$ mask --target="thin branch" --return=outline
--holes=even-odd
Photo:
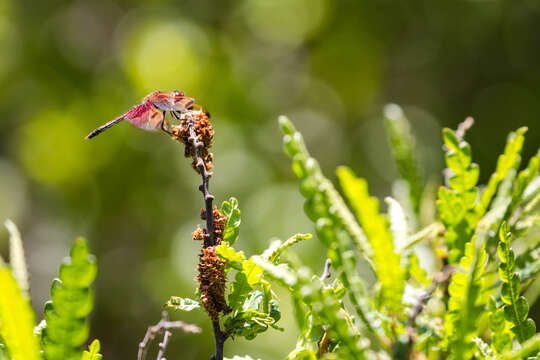
[[[212,174],[207,171],[201,150],[205,145],[199,140],[194,128],[195,123],[191,120],[188,124],[190,134],[188,141],[191,143],[195,150],[195,164],[202,178],[202,183],[198,188],[202,192],[205,203],[206,216],[206,222],[208,241],[205,238],[205,247],[215,245],[213,230],[214,230],[213,221],[213,204],[214,196],[209,193],[209,179]]]
[[[168,330],[175,329],[181,329],[186,332],[195,333],[199,333],[202,331],[198,326],[186,323],[182,321],[169,321],[167,312],[163,310],[161,320],[155,325],[149,327],[143,339],[139,344],[139,347],[137,359],[142,360],[146,359],[146,355],[150,342],[155,339],[156,335],[159,334],[165,333],[163,341],[159,344],[160,350],[157,360],[165,360],[163,357],[165,351],[169,340],[172,333]]]
[[[323,281],[329,278],[330,278],[331,274],[330,272],[330,268],[332,264],[332,262],[330,259],[326,259],[324,270],[321,276],[320,275],[320,280]]]
[[[204,247],[215,246],[213,217],[213,202],[214,196],[209,193],[209,179],[212,174],[207,171],[205,162],[202,156],[202,149],[205,145],[200,141],[199,141],[194,129],[195,124],[192,119],[188,124],[190,136],[189,136],[188,140],[195,149],[195,165],[202,177],[202,183],[198,188],[202,192],[205,203],[206,219],[206,224],[207,236],[204,241]],[[224,343],[227,337],[220,327],[219,321],[212,321],[216,349],[215,354],[210,358],[213,360],[223,360],[223,353]]]
[[[157,360],[166,360],[164,356],[165,351],[169,340],[172,335],[172,334],[170,331],[166,330],[164,336],[163,341],[159,343],[159,350],[157,358]]]
[[[411,345],[414,341],[414,328],[416,319],[424,309],[426,303],[431,297],[439,284],[444,283],[449,280],[450,277],[454,271],[454,268],[450,266],[446,266],[440,273],[435,274],[431,285],[429,289],[425,293],[420,296],[418,300],[418,304],[414,307],[409,317],[407,327],[406,327],[409,338],[409,342]]]

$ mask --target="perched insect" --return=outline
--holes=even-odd
[[[170,112],[176,117],[180,114],[190,110],[194,105],[194,98],[188,97],[182,92],[176,91],[169,93],[158,91],[146,96],[141,104],[134,107],[130,110],[122,115],[96,129],[86,136],[87,140],[94,137],[115,124],[123,120],[127,120],[136,127],[146,130],[154,131],[160,128],[165,132],[170,133],[166,126],[166,112]]]

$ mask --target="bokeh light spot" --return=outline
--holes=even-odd
[[[199,29],[193,25],[175,22],[176,23],[151,22],[136,29],[127,37],[122,57],[122,61],[129,75],[142,93],[160,89],[164,91],[178,90],[191,91],[198,86],[204,61],[204,57],[201,51],[201,44],[203,48],[206,39]]]
[[[84,182],[84,177],[94,169],[98,158],[92,156],[90,144],[83,139],[87,129],[83,128],[76,118],[62,112],[50,111],[40,114],[26,123],[20,130],[18,136],[18,156],[25,169],[31,177],[42,183],[53,185],[61,185],[67,183],[73,183]]]
[[[245,5],[245,16],[248,24],[253,32],[258,36],[263,39],[277,44],[295,46],[300,44],[306,40],[320,28],[324,20],[327,9],[326,2],[322,0],[248,0]]]

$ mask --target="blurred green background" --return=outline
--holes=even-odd
[[[92,336],[101,339],[106,359],[134,358],[147,326],[159,320],[161,307],[170,295],[193,297],[199,244],[189,238],[198,223],[202,200],[197,188],[200,180],[183,157],[183,148],[162,134],[144,132],[124,122],[91,141],[82,139],[89,131],[136,105],[144,95],[155,90],[181,90],[211,111],[215,131],[215,174],[210,185],[218,203],[233,195],[239,199],[243,218],[239,247],[249,254],[263,250],[273,236],[284,239],[296,232],[314,232],[302,209],[302,201],[288,160],[283,154],[276,116],[287,113],[304,135],[310,149],[330,178],[338,164],[347,164],[369,181],[373,194],[388,195],[397,173],[390,156],[382,122],[382,106],[390,101],[402,105],[413,126],[426,174],[438,179],[443,165],[440,135],[441,126],[454,126],[471,114],[477,123],[467,136],[485,180],[494,169],[497,154],[502,151],[507,132],[525,124],[530,127],[524,153],[527,159],[540,144],[540,2],[491,0],[459,1],[398,0],[358,1],[303,0],[71,1],[0,0],[0,219],[11,218],[20,226],[30,264],[34,308],[40,314],[58,265],[77,235],[86,236],[99,261],[96,307],[92,317]],[[283,294],[283,333],[269,331],[252,342],[240,340],[226,342],[226,355],[247,354],[266,359],[280,359],[294,346],[296,334],[288,298]],[[167,356],[172,359],[208,359],[214,346],[209,321],[204,314],[171,315],[203,326],[203,336],[175,333]],[[297,249],[306,263],[322,270],[325,255],[315,238]],[[0,251],[7,252],[7,231],[0,230]]]

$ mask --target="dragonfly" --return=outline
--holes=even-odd
[[[178,113],[182,114],[191,109],[195,106],[200,108],[200,106],[194,104],[195,99],[187,96],[182,92],[176,90],[171,92],[156,91],[146,96],[143,100],[141,104],[135,106],[127,112],[99,127],[86,136],[85,139],[90,139],[98,135],[109,128],[123,120],[127,120],[135,127],[150,131],[155,131],[160,128],[170,135],[170,131],[166,128],[166,113],[170,112],[178,119]]]

